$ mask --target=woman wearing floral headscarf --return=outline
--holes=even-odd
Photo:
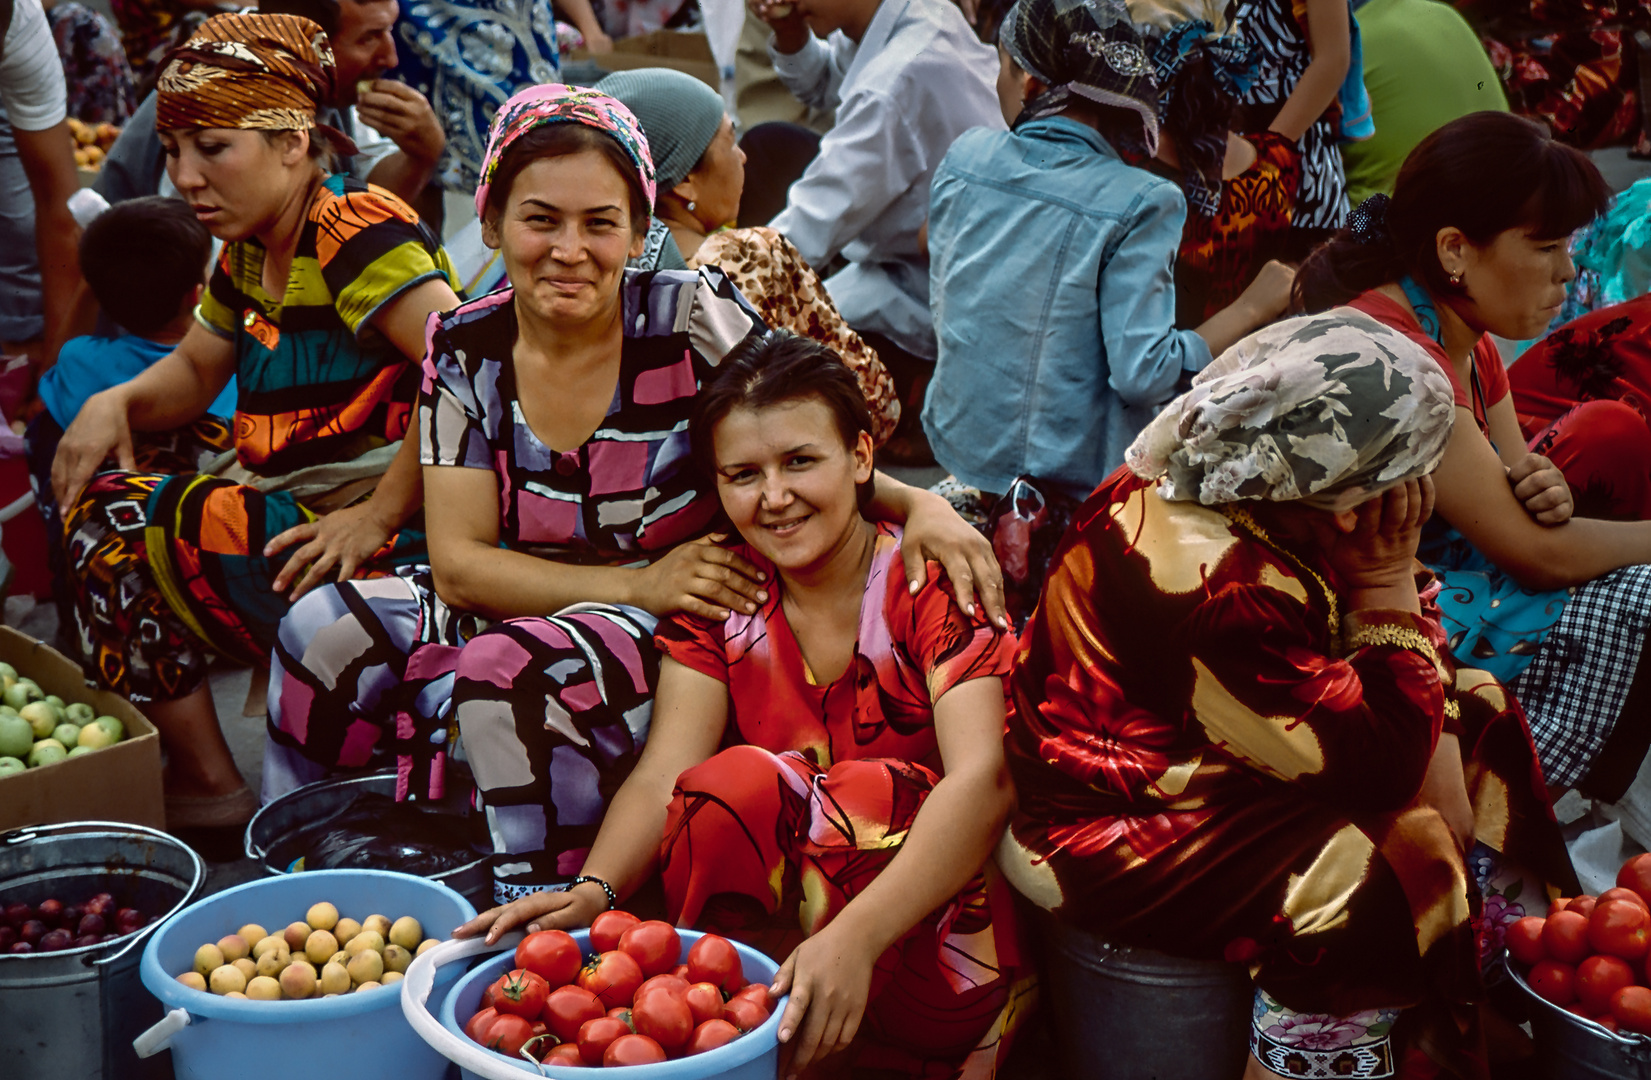
[[[225,246],[196,312],[197,324],[175,350],[133,381],[90,398],[60,442],[51,477],[63,516],[80,633],[101,683],[143,704],[168,749],[168,822],[175,826],[243,822],[255,808],[218,727],[205,675],[212,652],[255,666],[266,663],[279,619],[291,600],[328,576],[382,571],[419,546],[422,537],[403,527],[420,507],[421,480],[413,442],[402,440],[412,414],[424,323],[431,313],[457,304],[446,254],[406,203],[326,168],[329,149],[353,153],[348,140],[315,119],[334,94],[334,68],[328,40],[318,24],[292,15],[216,15],[167,60],[157,85],[156,124],[176,189]],[[232,429],[204,414],[233,375],[240,395]],[[121,470],[96,474],[112,457]]]
[[[659,664],[652,636],[657,619],[679,611],[719,620],[767,600],[764,573],[716,541],[717,496],[688,457],[688,419],[698,387],[762,322],[719,270],[634,272],[625,263],[642,248],[656,192],[654,166],[640,124],[622,103],[597,91],[549,84],[518,93],[496,114],[476,203],[488,243],[502,252],[510,286],[432,321],[419,409],[432,564],[396,578],[339,584],[308,597],[283,621],[272,670],[264,794],[268,799],[335,766],[359,767],[385,749],[402,758],[401,795],[441,795],[449,736],[459,731],[498,847],[495,894],[502,902],[578,875],[607,803],[646,740]],[[992,616],[1001,616],[1001,595],[986,544],[937,497],[879,477],[876,508],[918,536],[907,577],[921,579],[925,557],[941,560],[966,599],[978,579]]]
[[[1421,526],[1433,506],[1430,473],[1443,456],[1453,423],[1450,381],[1421,347],[1362,313],[1340,309],[1261,330],[1222,356],[1141,434],[1121,468],[1086,502],[1061,545],[1011,678],[1012,711],[1005,749],[1021,800],[998,860],[1012,883],[1052,917],[1055,940],[1074,930],[1185,957],[1247,965],[1257,984],[1249,1075],[1413,1075],[1423,1048],[1453,1075],[1484,1076],[1473,1005],[1483,998],[1478,966],[1501,942],[1480,925],[1480,901],[1495,894],[1541,907],[1543,891],[1520,870],[1569,889],[1576,887],[1517,703],[1485,673],[1454,667],[1432,601],[1436,587],[1413,559]]]

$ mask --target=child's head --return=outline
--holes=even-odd
[[[187,204],[179,199],[149,196],[117,203],[94,220],[85,230],[79,246],[79,260],[84,278],[103,311],[126,331],[142,337],[156,336],[194,307],[206,276],[212,236]]]
[[[856,378],[831,349],[813,340],[780,330],[749,339],[726,357],[715,379],[702,390],[690,426],[692,454],[706,475],[714,477],[724,510],[744,539],[782,569],[814,565],[837,550],[872,495],[873,449],[869,411]]]

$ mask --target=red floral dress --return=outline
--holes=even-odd
[[[1188,957],[1245,963],[1261,988],[1293,1010],[1347,1016],[1375,1008],[1404,1008],[1395,1039],[1439,1048],[1463,1076],[1484,1076],[1472,1060],[1472,1003],[1482,995],[1476,928],[1480,892],[1441,816],[1416,800],[1440,732],[1458,734],[1480,843],[1549,882],[1576,888],[1522,713],[1512,697],[1484,672],[1454,668],[1430,600],[1422,617],[1401,611],[1344,611],[1334,573],[1317,552],[1282,544],[1241,509],[1219,510],[1159,498],[1153,485],[1120,468],[1082,506],[1054,559],[1041,603],[1025,631],[1014,675],[1006,752],[1020,800],[998,863],[1019,891],[1063,922],[1111,940]]]
[[[656,641],[668,657],[727,684],[731,711],[726,749],[679,777],[660,854],[669,916],[681,925],[712,929],[751,941],[778,957],[829,922],[894,859],[920,806],[941,776],[932,703],[951,688],[970,679],[1007,677],[1014,638],[962,612],[936,570],[915,597],[904,586],[897,527],[881,525],[868,578],[854,660],[842,676],[824,687],[814,681],[785,617],[777,588],[759,612],[718,622],[682,615],[661,622]],[[1022,962],[1005,885],[989,865],[954,898],[912,929],[878,960],[855,1052],[855,1066],[923,1077],[992,1077],[1035,993],[1029,965]],[[767,561],[746,546],[739,553],[768,570]]]

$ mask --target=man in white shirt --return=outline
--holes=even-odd
[[[817,271],[841,254],[848,265],[827,280],[828,292],[850,325],[931,364],[938,352],[929,307],[927,254],[923,238],[933,173],[957,136],[976,125],[1004,129],[995,91],[998,62],[994,48],[981,43],[951,0],[753,0],[754,10],[775,31],[768,48],[777,74],[795,96],[809,107],[836,111],[836,122],[822,138],[818,155],[789,190],[787,205],[769,224],[788,238]]]
[[[80,280],[76,249],[79,231],[68,208],[68,198],[79,188],[72,151],[74,142],[66,123],[66,89],[61,62],[40,0],[0,0],[0,352],[27,351],[38,365],[54,359],[62,327]]]

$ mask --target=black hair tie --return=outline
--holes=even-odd
[[[1386,194],[1377,193],[1364,200],[1350,215],[1348,225],[1354,241],[1367,245],[1387,242],[1390,238],[1386,217],[1392,200]]]

